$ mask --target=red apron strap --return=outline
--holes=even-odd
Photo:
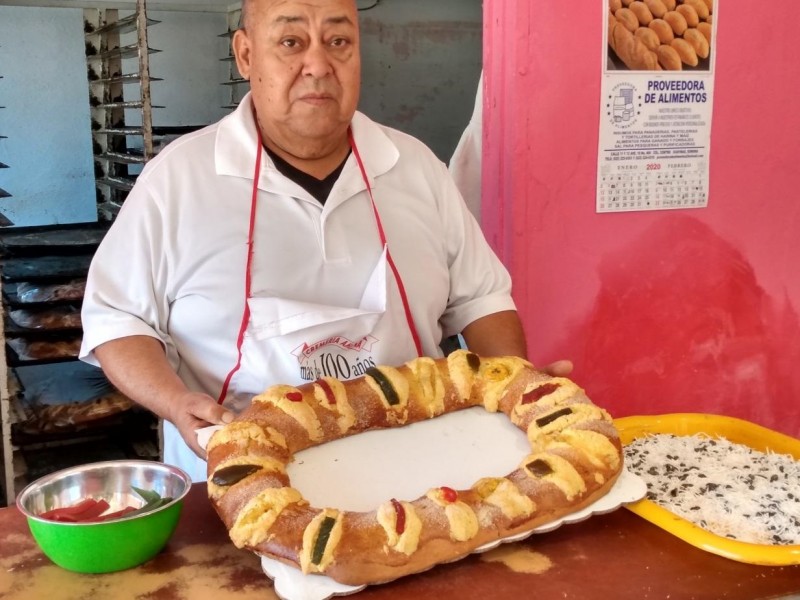
[[[251,203],[247,247],[247,254],[245,284],[245,301],[240,328],[237,338],[237,362],[225,378],[217,403],[222,404],[227,394],[233,376],[241,368],[242,352],[242,346],[250,315],[248,300],[251,292],[251,269],[254,245],[254,230],[257,204],[258,186],[263,150],[261,136],[259,130],[258,134]],[[368,177],[350,129],[348,129],[349,141],[366,186],[375,218],[381,243],[387,250],[387,260],[397,283],[409,328],[418,356],[423,356],[422,348],[418,333],[415,325],[402,279],[389,250],[382,224],[374,199]]]
[[[245,333],[250,317],[249,301],[251,290],[251,269],[254,245],[254,230],[258,189],[258,183],[260,175],[262,154],[263,152],[260,131],[258,134],[255,167],[254,172],[247,244],[247,253],[245,283],[245,298],[243,315],[237,339],[237,362],[225,378],[218,400],[218,405],[223,403],[233,376],[241,367],[242,353],[242,346]]]
[[[391,255],[382,225],[381,219],[376,206],[368,177],[356,145],[351,129],[348,129],[348,135],[351,147],[362,175],[363,180],[366,186],[375,218],[381,243],[387,249],[387,259],[397,284],[403,305],[407,322],[417,353],[418,357],[423,357],[423,352],[417,329],[414,322],[409,303],[402,279]]]

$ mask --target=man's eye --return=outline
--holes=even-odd
[[[299,41],[296,39],[292,38],[288,38],[281,41],[281,45],[287,48],[295,48],[299,46]]]
[[[330,45],[333,47],[340,48],[344,47],[348,45],[348,40],[345,38],[335,38],[331,40]]]

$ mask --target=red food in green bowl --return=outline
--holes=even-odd
[[[185,496],[191,487],[191,478],[178,468],[158,462],[135,460],[120,460],[95,463],[70,468],[47,475],[28,485],[17,497],[16,506],[27,518],[32,535],[46,556],[62,568],[83,573],[105,573],[134,567],[152,558],[164,547],[177,526]],[[143,498],[136,489],[159,496],[160,502],[153,502],[154,497]],[[132,512],[141,507],[148,508],[139,512]]]

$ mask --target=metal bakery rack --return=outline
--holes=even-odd
[[[154,140],[157,135],[153,125],[152,105],[150,83],[161,79],[150,77],[149,55],[161,51],[148,47],[147,29],[158,22],[147,17],[145,0],[137,0],[134,13],[121,19],[117,9],[84,9],[86,56],[92,118],[92,131],[99,218],[112,221],[133,185],[141,167],[155,155]],[[138,59],[136,70],[124,74],[123,70],[134,57]],[[135,124],[128,124],[130,110],[139,114]],[[135,34],[135,41],[127,43],[128,34]]]
[[[2,503],[12,504],[16,495],[27,482],[52,471],[82,463],[120,458],[158,459],[160,452],[158,421],[152,414],[139,408],[113,388],[99,369],[77,360],[81,337],[80,312],[86,275],[92,256],[110,224],[99,223],[11,228],[0,231],[0,288],[2,292],[3,325],[0,349],[5,367],[0,382],[0,415],[2,419]]]
[[[249,81],[243,78],[239,73],[236,65],[231,43],[234,33],[240,27],[241,11],[240,7],[229,11],[227,17],[228,29],[225,33],[219,34],[219,38],[225,38],[229,40],[228,49],[228,54],[219,60],[226,63],[228,68],[228,80],[221,83],[221,85],[227,86],[229,99],[227,104],[222,108],[234,109],[238,106],[242,98],[249,89]]]
[[[13,224],[0,210],[0,227],[8,226]],[[0,199],[9,197],[12,195],[0,186]],[[10,166],[0,162],[0,169],[4,169]],[[7,136],[0,134],[0,140],[7,139]],[[0,79],[4,79],[2,75],[0,75]],[[5,107],[0,106],[0,110]]]

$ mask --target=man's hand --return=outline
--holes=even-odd
[[[567,377],[573,370],[573,363],[568,360],[559,360],[542,367],[540,370],[554,377]]]
[[[162,344],[156,339],[146,336],[131,336],[104,343],[95,349],[95,354],[109,380],[124,394],[160,417],[173,423],[189,447],[200,457],[205,459],[205,453],[197,441],[196,430],[203,427],[227,423],[233,419],[233,414],[218,404],[214,398],[202,393],[190,391],[168,363]]]
[[[522,324],[516,311],[503,311],[477,319],[464,328],[462,334],[469,350],[481,356],[502,356],[509,355],[527,358],[527,349]],[[568,360],[560,360],[538,369],[555,377],[566,377],[573,371],[573,363]]]
[[[175,425],[183,439],[196,455],[206,461],[206,454],[199,444],[197,438],[196,430],[202,428],[213,425],[221,425],[230,423],[235,416],[209,396],[198,392],[186,392],[170,402],[167,419]]]

